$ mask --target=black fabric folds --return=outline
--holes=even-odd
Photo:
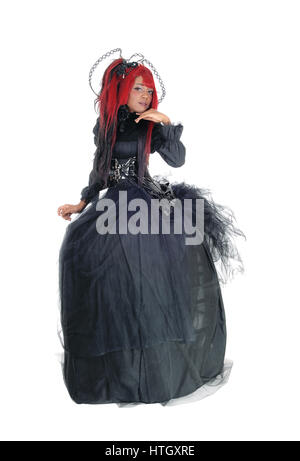
[[[170,184],[172,195],[165,203],[183,205],[185,199],[190,199],[192,206],[192,219],[196,222],[196,199],[202,199],[204,204],[204,232],[202,244],[186,245],[187,231],[181,226],[181,233],[174,232],[174,225],[179,223],[179,217],[174,208],[160,209],[158,216],[159,232],[151,234],[151,189],[145,186],[151,184],[151,177],[147,170],[148,178],[141,187],[131,178],[123,178],[99,196],[95,179],[91,176],[87,194],[90,204],[68,224],[59,253],[59,306],[60,318],[59,335],[63,349],[62,370],[65,384],[72,400],[78,404],[93,404],[116,403],[121,406],[156,403],[167,405],[179,403],[185,399],[197,400],[214,392],[227,382],[232,364],[225,359],[227,333],[225,313],[220,285],[228,281],[237,272],[244,272],[243,264],[235,244],[235,237],[245,235],[234,224],[235,219],[232,210],[215,203],[208,190],[183,182]],[[185,160],[185,148],[180,139],[183,125],[156,125],[153,134],[153,148],[171,165],[180,166]],[[142,199],[147,206],[147,227],[140,233],[121,232],[119,228],[125,208],[120,194],[126,194],[128,204]],[[128,143],[123,135],[115,155],[131,156],[134,146],[134,120],[133,115],[127,125]],[[116,232],[99,233],[99,222],[108,211],[116,213]],[[162,224],[167,216],[170,221],[170,232],[162,232]],[[128,226],[136,212],[126,207]],[[158,175],[152,178],[163,187],[167,179]]]

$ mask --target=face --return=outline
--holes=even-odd
[[[139,76],[135,78],[135,81],[129,96],[127,104],[130,112],[143,112],[149,108],[152,98],[153,93],[153,89],[147,87],[143,85],[143,76]]]

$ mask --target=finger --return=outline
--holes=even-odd
[[[154,117],[149,114],[150,115],[141,116],[137,119],[134,121],[137,122],[142,119],[145,120],[152,121],[156,122],[156,121],[155,117]]]

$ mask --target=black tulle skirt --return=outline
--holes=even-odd
[[[226,382],[228,367],[225,362],[226,336],[226,323],[220,283],[224,283],[237,271],[243,271],[243,264],[234,243],[234,236],[245,235],[233,225],[234,216],[231,210],[215,203],[211,197],[209,191],[182,182],[172,184],[173,195],[183,203],[185,199],[191,199],[193,218],[196,212],[195,199],[204,199],[204,232],[201,244],[186,244],[186,234],[182,226],[181,233],[172,232],[174,221],[179,220],[173,212],[159,210],[159,222],[168,215],[171,225],[171,232],[163,233],[160,226],[159,233],[121,233],[118,228],[120,217],[120,191],[126,192],[127,203],[132,200],[141,198],[150,205],[151,195],[142,187],[126,178],[95,196],[86,208],[67,227],[59,254],[59,295],[60,317],[59,334],[63,348],[62,368],[64,381],[70,396],[77,403],[99,404],[108,403],[128,404],[141,403],[160,403],[164,405],[183,396],[188,396],[200,389],[216,388]],[[117,232],[99,233],[99,217],[109,209],[115,210]],[[127,211],[128,222],[136,212]],[[109,206],[104,209],[100,206],[104,199]],[[148,226],[152,222],[149,214]]]

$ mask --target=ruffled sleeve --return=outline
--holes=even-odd
[[[80,200],[84,200],[88,204],[91,200],[102,188],[102,181],[100,181],[97,172],[98,161],[99,157],[98,145],[97,138],[98,140],[99,123],[99,119],[98,117],[96,123],[93,129],[94,138],[94,142],[97,147],[97,149],[94,155],[93,166],[89,176],[88,186],[84,187],[81,192],[81,196]]]
[[[173,167],[178,167],[182,166],[185,162],[186,149],[180,139],[183,130],[183,126],[181,123],[175,124],[164,125],[160,123],[156,123],[153,127],[152,133],[151,146],[151,153],[158,152],[167,164]]]
[[[94,167],[89,176],[89,185],[83,188],[81,192],[81,196],[80,200],[84,200],[87,205],[91,200],[102,188],[102,183],[98,180],[97,179],[97,175],[94,170]]]

